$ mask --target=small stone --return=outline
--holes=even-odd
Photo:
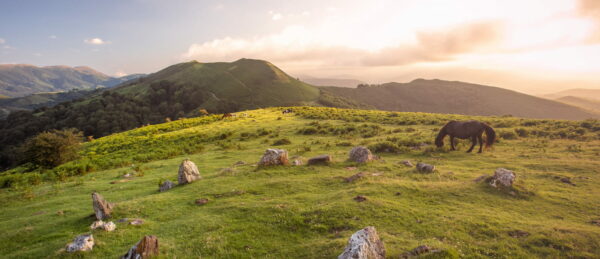
[[[109,218],[112,212],[113,206],[112,204],[107,202],[101,195],[95,192],[92,193],[93,207],[95,215],[98,220],[103,220]]]
[[[358,168],[356,167],[347,167],[344,169],[349,170],[355,170]]]
[[[384,259],[386,255],[384,244],[380,239],[375,228],[370,226],[358,231],[351,236],[345,249],[342,254],[338,255],[338,259]]]
[[[396,196],[400,196],[401,194],[401,192],[396,192],[395,194]]]
[[[573,184],[570,178],[568,177],[564,177],[560,179],[561,181],[561,182],[575,186],[574,182]]]
[[[408,167],[412,167],[414,166],[409,160],[405,160],[401,162],[403,163],[402,164]]]
[[[360,195],[357,196],[353,199],[358,202],[362,202],[367,200],[368,199],[364,196]]]
[[[297,159],[296,159],[292,161],[292,165],[297,166],[301,166],[303,164],[302,161],[303,160]]]
[[[101,220],[96,220],[98,221],[93,222],[91,226],[90,227],[91,230],[94,230],[103,226],[104,224],[105,223]]]
[[[63,210],[59,210],[58,212],[57,210],[57,215],[59,216],[63,216],[64,215],[64,211]]]
[[[144,222],[144,220],[140,219],[135,219],[130,222],[128,223],[131,225],[142,225]]]
[[[130,173],[127,173],[122,176],[125,178],[130,178],[134,176]]]
[[[121,219],[120,219],[116,222],[121,223],[127,222],[130,220],[127,218],[123,218]]]
[[[428,164],[424,163],[417,163],[416,168],[418,172],[425,173],[431,173],[435,171],[435,166],[433,165]]]
[[[344,179],[346,182],[350,183],[360,179],[366,176],[366,173],[364,172],[360,172]]]
[[[442,250],[434,249],[426,245],[421,245],[408,252],[404,253],[400,255],[400,258],[409,258],[419,256],[428,253],[436,253],[441,251]]]
[[[329,155],[321,155],[309,159],[307,163],[309,165],[315,165],[319,164],[326,165],[332,162],[332,157]]]
[[[490,181],[490,185],[497,188],[499,184],[505,187],[511,187],[516,177],[516,175],[513,171],[502,168],[498,168],[497,170],[496,168],[494,175]]]
[[[165,180],[159,187],[159,192],[163,192],[167,191],[171,189],[175,186],[175,184],[169,180]]]
[[[101,228],[106,231],[110,232],[115,230],[116,229],[116,225],[111,221],[111,222],[104,223]]]
[[[349,160],[355,162],[361,163],[365,163],[374,160],[374,158],[370,150],[367,148],[363,146],[359,146],[352,148],[349,154]]]
[[[196,205],[204,205],[208,203],[209,201],[209,200],[205,198],[200,198],[202,199],[197,199],[195,202]]]
[[[191,161],[188,159],[184,159],[180,165],[178,173],[178,184],[182,185],[183,184],[187,184],[199,179],[201,179],[197,166]]]
[[[95,245],[93,235],[89,234],[85,234],[77,236],[72,243],[70,243],[66,246],[66,250],[67,252],[86,251],[90,251],[93,249],[94,243]]]
[[[260,166],[282,165],[288,165],[289,163],[288,157],[288,153],[286,150],[280,149],[267,149],[263,155],[261,159],[258,164]]]
[[[126,254],[121,257],[121,259],[139,259],[148,258],[159,255],[159,242],[156,236],[152,235],[144,236],[140,241],[130,248]]]

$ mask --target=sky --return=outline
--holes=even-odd
[[[152,73],[172,64],[193,60],[201,62],[234,61],[241,58],[266,59],[293,76],[304,76],[357,79],[370,83],[405,82],[418,78],[456,80],[502,87],[535,94],[542,94],[570,88],[600,88],[600,0],[361,0],[303,1],[259,0],[250,1],[204,0],[17,0],[0,0],[0,63],[13,64],[88,66],[114,77],[134,73]]]

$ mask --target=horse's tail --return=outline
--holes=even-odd
[[[435,140],[435,144],[437,147],[441,147],[444,145],[443,141],[445,137],[448,133],[447,132],[447,128],[449,123],[448,123],[443,127],[441,128]]]
[[[496,138],[496,134],[492,127],[486,124],[483,124],[485,130],[486,136],[486,147],[488,147],[492,146],[495,141]]]

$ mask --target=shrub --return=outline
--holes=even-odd
[[[313,127],[306,127],[304,128],[299,130],[298,132],[299,134],[308,135],[312,135],[317,134],[318,130],[317,128]]]
[[[529,131],[526,129],[522,128],[518,128],[516,129],[515,130],[515,131],[519,137],[528,137],[529,135]]]
[[[378,142],[370,146],[368,148],[374,152],[382,152],[395,153],[399,153],[405,150],[406,149],[402,148],[396,144],[389,141],[385,141],[381,142]]]
[[[32,163],[38,166],[49,168],[57,166],[77,158],[77,153],[83,138],[83,134],[74,129],[69,129],[65,130],[56,130],[41,133],[27,140],[23,147],[24,151],[24,160]]]
[[[508,140],[516,139],[518,138],[516,133],[512,131],[500,131],[499,134],[500,138]]]
[[[276,146],[280,145],[284,145],[291,144],[291,141],[289,139],[285,138],[277,140],[272,144]]]

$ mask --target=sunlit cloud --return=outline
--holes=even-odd
[[[100,38],[92,38],[90,39],[86,39],[83,41],[87,44],[96,45],[101,45],[110,44],[110,42],[109,41],[105,41]]]
[[[47,37],[50,39],[55,39],[59,38],[55,35],[51,35]]]
[[[4,44],[6,41],[4,39],[0,38],[0,45]]]
[[[270,15],[272,20],[276,21],[282,19],[283,17],[284,16],[280,13],[272,11],[269,11],[269,15]]]

